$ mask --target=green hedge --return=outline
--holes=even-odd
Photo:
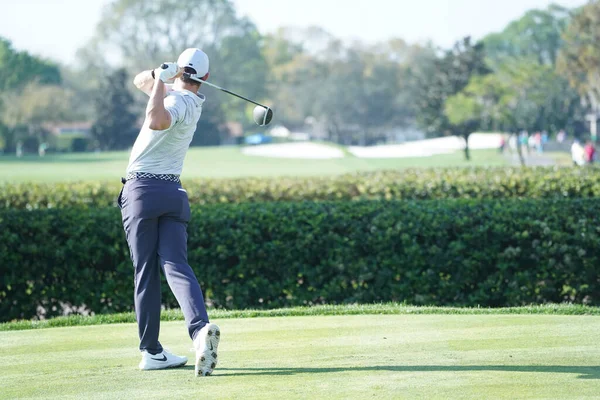
[[[600,305],[599,199],[577,200],[527,200],[479,201],[455,200],[404,202],[397,201],[381,202],[263,203],[193,207],[193,221],[189,227],[189,260],[200,280],[208,300],[214,307],[237,308],[268,308],[306,304],[397,301],[418,305],[489,306],[515,306],[533,303],[564,302]],[[65,305],[83,306],[97,313],[132,310],[132,271],[117,208],[106,208],[87,211],[72,210],[0,211],[0,321],[34,317],[42,306],[49,316],[59,315]],[[168,307],[177,306],[165,284],[163,300]]]
[[[422,169],[360,173],[331,177],[307,178],[271,178],[183,180],[191,202],[197,204],[292,201],[390,200],[395,199],[416,200],[458,198],[486,199],[503,198],[571,198],[594,197],[600,195],[600,174],[597,168],[475,168],[471,169]],[[61,208],[76,206],[103,207],[113,205],[121,184],[117,178],[111,182],[42,184],[20,183],[0,186],[0,209],[20,209]]]

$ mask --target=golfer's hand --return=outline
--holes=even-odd
[[[176,63],[168,62],[164,63],[158,68],[154,70],[155,78],[159,79],[165,83],[172,82],[180,73],[179,68]]]

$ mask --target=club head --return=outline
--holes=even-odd
[[[273,112],[270,108],[266,107],[256,106],[253,111],[254,122],[255,121],[257,125],[261,126],[265,126],[269,124],[271,121],[273,117]]]

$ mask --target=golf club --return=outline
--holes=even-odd
[[[271,122],[273,115],[272,109],[264,105],[240,95],[216,85],[206,81],[202,81],[202,83],[229,94],[251,103],[257,105],[258,107],[254,109],[253,116],[255,121],[258,125],[263,126],[267,125]],[[164,64],[160,68],[166,69],[168,65]],[[260,107],[265,110],[264,111],[257,108]]]
[[[263,108],[264,111],[261,110],[259,111],[255,108],[253,115],[256,123],[261,126],[267,125],[271,122],[273,115],[273,111],[267,106],[261,104],[223,88],[219,86],[206,81],[203,81],[202,83],[244,100]]]

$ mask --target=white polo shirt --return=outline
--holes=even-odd
[[[202,111],[202,106],[205,100],[204,95],[182,89],[168,92],[164,100],[165,109],[171,114],[171,124],[169,128],[159,131],[150,129],[146,121],[135,142],[131,152],[127,173],[141,172],[157,174],[170,174],[181,175],[184,159],[192,139]]]

